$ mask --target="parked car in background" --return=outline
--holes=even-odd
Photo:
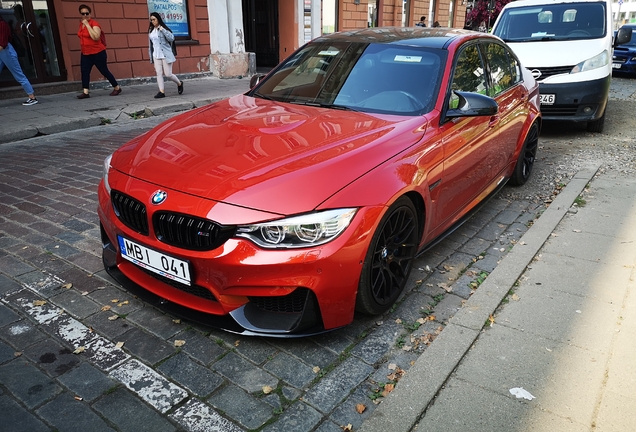
[[[502,10],[493,27],[492,33],[504,40],[531,71],[539,83],[542,116],[543,120],[552,120],[585,123],[589,132],[603,132],[612,72],[611,58],[614,43],[624,43],[632,36],[625,31],[619,32],[615,42],[613,42],[611,1],[607,0],[520,0],[508,3]]]
[[[417,27],[354,30],[320,37],[303,46],[266,76],[253,76],[249,92],[173,117],[120,148],[105,160],[103,179],[98,188],[104,264],[110,274],[135,292],[151,292],[173,311],[238,334],[289,337],[319,333],[352,323],[354,312],[379,315],[390,309],[403,291],[415,258],[464,221],[477,206],[507,183],[523,185],[532,173],[541,125],[538,84],[509,48],[497,37],[477,32]]]
[[[632,38],[631,40],[625,43],[615,46],[612,59],[613,72],[623,73],[632,75],[636,75],[636,38]],[[636,24],[627,24],[622,27],[633,30],[636,29]],[[617,33],[615,32],[615,38]]]

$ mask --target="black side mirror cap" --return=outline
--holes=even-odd
[[[262,79],[267,75],[263,74],[260,74],[260,73],[252,76],[250,80],[250,89],[252,89],[257,85],[259,84]]]
[[[498,111],[498,106],[496,101],[492,98],[478,93],[469,92],[453,91],[459,98],[459,104],[457,108],[449,109],[446,114],[446,118],[468,117],[481,116],[490,116],[496,114]]]

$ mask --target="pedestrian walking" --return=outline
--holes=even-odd
[[[37,98],[35,97],[33,87],[23,72],[19,63],[18,56],[14,48],[11,43],[11,30],[7,22],[4,21],[0,14],[0,74],[5,66],[10,71],[14,78],[22,87],[29,97],[22,105],[28,106],[37,104],[38,102]]]
[[[158,13],[153,12],[150,14],[149,35],[149,48],[150,62],[154,64],[156,73],[159,91],[153,98],[165,98],[164,76],[171,81],[177,84],[178,94],[183,94],[183,83],[172,71],[173,63],[177,60],[173,51],[174,35],[171,30],[167,27]]]
[[[116,96],[121,93],[121,89],[112,73],[109,70],[107,64],[107,55],[105,41],[101,27],[98,22],[91,17],[91,8],[83,4],[78,7],[81,15],[80,27],[78,31],[81,47],[81,72],[83,93],[77,96],[78,99],[90,98],[89,90],[90,74],[94,65],[99,71],[110,83],[114,88],[109,96]]]
[[[421,16],[420,21],[414,25],[418,26],[425,27],[426,27],[425,21],[426,17],[427,16]]]

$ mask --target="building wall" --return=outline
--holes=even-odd
[[[298,20],[297,2],[289,0],[278,0],[279,26],[279,61],[282,61],[294,52],[300,46],[298,41],[299,37],[300,28]]]
[[[148,40],[149,13],[146,0],[123,0],[81,1],[55,0],[54,4],[59,28],[64,60],[68,73],[68,81],[81,81],[80,64],[80,44],[77,35],[80,20],[78,6],[83,3],[91,7],[93,18],[98,21],[106,36],[109,68],[117,79],[155,76],[155,70],[149,59]],[[192,41],[178,42],[178,59],[172,68],[174,73],[189,73],[209,71],[210,40],[206,0],[188,0],[189,23]],[[105,79],[95,68],[91,77],[92,82]]]

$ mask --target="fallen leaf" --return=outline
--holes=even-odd
[[[388,365],[388,369],[394,371],[392,370],[396,370],[397,366],[397,364],[393,363],[392,363]]]
[[[432,321],[436,319],[435,315],[429,315],[426,319],[430,321]]]
[[[450,271],[454,268],[453,266],[445,265],[443,267],[446,271]]]
[[[381,326],[383,323],[383,321],[377,321],[376,324],[377,326]]]
[[[511,299],[515,301],[519,301],[520,299],[520,298],[517,294],[513,294],[511,297]]]
[[[181,320],[179,319],[175,319],[174,318],[173,323],[178,324],[182,323],[181,322]]]
[[[236,340],[234,343],[234,346],[237,347],[240,345],[240,340]]]
[[[426,319],[424,318],[420,318],[415,321],[420,324],[424,324],[426,321]]]
[[[312,371],[316,374],[320,372],[321,368],[320,370],[320,367],[316,366],[314,367],[313,367]]]
[[[579,229],[573,229],[572,231],[576,233],[581,233],[581,230]]]
[[[384,389],[382,393],[383,397],[385,397],[394,390],[395,386],[394,384],[390,383],[386,384],[385,383]]]
[[[62,285],[62,288],[66,289],[70,289],[73,286],[72,283],[68,283],[64,285]]]
[[[115,348],[120,349],[124,346],[124,342],[117,342],[115,346]]]
[[[113,299],[112,298],[111,303],[118,303],[119,301],[119,299]]]
[[[83,346],[81,346],[79,347],[73,351],[73,354],[79,354],[84,352],[85,351],[85,347]]]
[[[267,386],[263,386],[262,389],[263,393],[267,395],[268,394],[270,394],[273,390],[271,386],[265,385]]]
[[[488,319],[489,323],[490,321],[490,326],[492,326],[495,322],[494,316],[491,314]]]
[[[102,311],[108,311],[112,308],[111,307],[110,305],[106,305],[102,307],[101,310]]]
[[[174,345],[176,347],[180,347],[184,345],[185,345],[186,341],[184,340],[175,340]]]
[[[14,352],[14,357],[18,357],[22,356],[22,352],[16,351],[18,352]]]
[[[85,296],[89,294],[89,293],[88,291],[84,291],[80,294],[83,296]]]
[[[401,324],[402,322],[402,320],[398,318],[394,321],[398,324]]]
[[[113,321],[117,320],[120,317],[117,315],[111,315],[113,316],[109,316],[108,319],[108,320]]]
[[[351,432],[353,427],[351,424],[346,425],[348,426],[341,426],[341,429],[343,429],[343,431],[347,432]]]
[[[404,345],[402,348],[402,350],[408,352],[412,350],[412,346],[408,345]]]
[[[34,301],[33,302],[33,306],[37,307],[45,305],[48,302],[45,300],[36,300]]]
[[[364,404],[358,403],[356,406],[356,411],[360,414],[361,414],[366,410],[366,406]]]

